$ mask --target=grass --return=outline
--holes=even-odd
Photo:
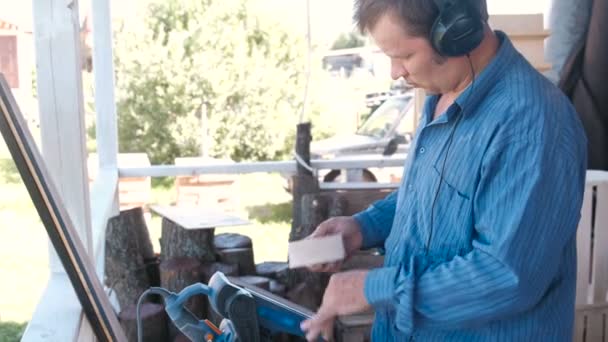
[[[26,325],[25,323],[4,322],[0,322],[0,342],[13,342],[20,341],[22,335],[25,329]]]
[[[48,262],[49,256],[47,235],[28,194],[6,149],[2,140],[0,141],[0,280],[0,326],[0,342],[17,341],[26,323],[30,320],[49,278]],[[249,219],[250,225],[237,227],[217,228],[215,233],[233,232],[250,236],[253,242],[256,262],[271,261],[285,261],[287,257],[287,246],[291,217],[291,196],[283,190],[281,176],[272,174],[241,175],[237,182],[237,195],[239,199],[238,213],[240,217]],[[175,193],[171,179],[154,182],[151,203],[168,204],[174,201]],[[147,224],[155,249],[159,251],[160,225],[160,218],[153,215]]]
[[[287,244],[291,221],[291,196],[283,188],[283,179],[277,174],[252,174],[238,176],[236,190],[236,195],[238,199],[238,206],[236,215],[249,220],[252,224],[244,226],[226,227],[216,228],[216,234],[225,233],[237,233],[249,236],[252,240],[254,248],[254,256],[256,263],[267,261],[287,261]],[[151,202],[157,204],[170,204],[175,202],[175,192],[170,181],[154,182]],[[159,241],[161,233],[161,218],[153,214],[148,223],[148,227],[155,251],[159,251]]]

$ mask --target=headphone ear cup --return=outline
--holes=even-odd
[[[441,20],[441,11],[438,17],[434,22],[430,32],[430,42],[433,47],[440,55],[444,55],[443,40],[446,32],[446,28],[443,24]]]
[[[449,3],[444,7],[440,7],[440,12],[432,27],[430,41],[433,46],[442,56],[453,57],[465,55],[477,47],[483,39],[484,30],[484,26],[479,13],[476,9],[466,1],[456,1],[458,2]]]

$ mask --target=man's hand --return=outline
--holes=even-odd
[[[362,312],[368,310],[370,306],[365,297],[364,292],[364,287],[365,281],[368,271],[364,271],[356,270],[332,275],[324,294],[322,304],[318,311],[311,319],[304,321],[301,325],[302,330],[306,333],[306,337],[308,341],[315,341],[320,334],[325,340],[329,341],[333,340],[333,325],[336,316],[352,314]]]
[[[308,238],[320,237],[338,234],[342,235],[345,249],[346,258],[350,257],[355,252],[361,248],[363,239],[362,237],[361,228],[356,220],[349,216],[343,216],[341,217],[334,217],[322,222]],[[341,266],[342,261],[332,263],[312,266],[308,269],[315,272],[338,272]]]

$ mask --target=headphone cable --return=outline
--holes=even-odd
[[[469,99],[474,91],[474,87],[475,83],[476,75],[473,64],[470,57],[470,54],[466,54],[467,59],[469,63],[472,75],[471,89],[463,105],[459,116],[455,122],[447,142],[447,146],[444,158],[442,164],[440,172],[440,178],[433,199],[431,209],[431,213],[430,230],[425,247],[425,256],[428,256],[429,249],[433,234],[434,220],[434,211],[436,203],[443,181],[443,176],[447,160],[449,153],[453,140],[454,135],[457,127],[465,113],[464,114],[464,109],[468,106]]]

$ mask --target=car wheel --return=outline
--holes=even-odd
[[[326,182],[336,182],[341,174],[341,170],[331,170],[329,173],[324,176],[323,181]],[[366,169],[365,168],[362,172],[363,183],[364,182],[377,182],[377,179],[374,174],[370,171]]]

